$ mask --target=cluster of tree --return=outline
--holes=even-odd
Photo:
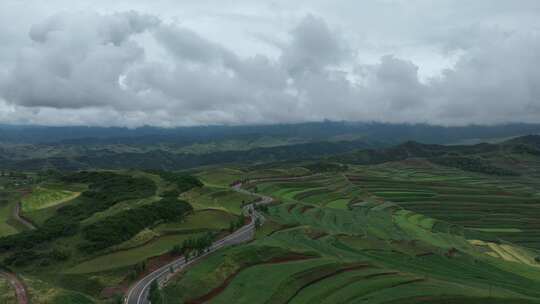
[[[90,252],[94,252],[123,242],[131,238],[144,229],[153,225],[159,222],[181,221],[187,214],[193,210],[191,205],[187,202],[178,200],[175,198],[164,198],[159,201],[149,205],[127,210],[105,218],[97,222],[85,227],[82,231],[85,242],[80,245],[80,249]]]
[[[268,205],[261,204],[259,205],[255,205],[255,210],[256,210],[263,213],[268,213]]]
[[[23,267],[31,264],[36,263],[41,266],[48,266],[53,262],[64,261],[70,258],[70,254],[68,251],[53,249],[54,250],[43,252],[39,252],[32,250],[24,250],[16,252],[10,255],[4,259],[3,263],[10,266]]]
[[[156,190],[156,186],[154,182],[149,179],[143,178],[136,178],[129,176],[108,172],[79,172],[81,173],[69,174],[63,178],[66,182],[83,183],[89,183],[89,189],[73,202],[58,209],[55,215],[46,220],[37,230],[27,231],[6,237],[0,238],[0,251],[30,249],[37,245],[60,237],[74,235],[79,231],[80,221],[89,217],[95,213],[105,210],[123,200],[148,197],[154,195]]]
[[[164,198],[178,198],[181,193],[181,192],[176,189],[172,189],[174,190],[168,190],[161,193],[160,196]]]
[[[75,204],[69,204],[58,209],[59,214],[79,219],[87,218],[93,214],[107,209],[119,202],[132,199],[149,197],[155,194],[157,188],[154,182],[147,178],[136,178],[131,176],[118,174],[110,172],[82,172],[69,175],[63,178],[66,182],[75,183],[85,183],[89,184],[88,190],[84,191],[81,196],[84,199]]]
[[[229,227],[229,232],[231,233],[240,228],[243,226],[244,226],[246,218],[245,217],[242,213],[236,220],[230,222]]]
[[[203,186],[203,183],[197,178],[192,175],[174,172],[158,170],[149,170],[149,172],[159,175],[162,179],[168,182],[172,183],[176,185],[177,189],[180,193],[187,191],[193,188]]]
[[[151,304],[163,304],[164,302],[162,293],[160,289],[156,280],[155,280],[151,283],[148,295],[148,299]]]
[[[486,174],[492,175],[503,176],[517,176],[517,173],[507,169],[502,168],[492,165],[489,161],[474,157],[452,156],[448,156],[444,157],[431,158],[430,161],[437,164],[449,167],[457,168],[462,170]]]
[[[133,267],[133,269],[129,272],[128,277],[130,280],[134,280],[140,275],[145,272],[147,268],[147,264],[146,260],[135,264]]]
[[[186,259],[188,259],[191,257],[198,256],[206,252],[208,248],[212,245],[216,237],[216,233],[209,232],[197,238],[191,238],[186,240],[180,245],[176,245],[168,252],[172,255],[185,255]]]

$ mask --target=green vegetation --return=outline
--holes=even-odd
[[[13,224],[13,217],[12,219],[14,209],[17,203],[13,194],[2,191],[0,194],[3,198],[0,198],[0,237],[11,235],[17,233],[18,229]]]
[[[80,221],[99,211],[102,211],[110,207],[123,200],[150,196],[154,194],[156,190],[155,184],[150,180],[142,178],[133,178],[129,176],[106,172],[84,172],[66,176],[64,179],[69,182],[82,183],[89,183],[89,189],[83,192],[81,196],[71,204],[60,207],[54,216],[46,220],[38,230],[25,232],[0,239],[0,251],[28,249],[33,247],[41,243],[65,236],[75,235],[79,229]]]
[[[0,171],[0,237],[9,236],[28,229],[27,227],[16,219],[14,215],[16,207],[24,193],[26,193],[28,188],[33,186],[35,182],[35,176],[11,171],[10,172]]]
[[[154,171],[149,172],[156,174],[162,179],[167,182],[172,183],[176,186],[175,190],[181,193],[189,190],[196,187],[201,187],[203,184],[199,179],[191,175],[172,172],[164,171]]]
[[[248,203],[255,199],[253,196],[237,192],[227,188],[205,186],[201,188],[195,188],[182,194],[180,197],[191,204],[195,210],[216,209],[232,213],[238,215],[242,213],[242,207],[243,203]]]
[[[50,189],[39,187],[32,191],[29,195],[23,198],[22,203],[22,211],[27,212],[46,208],[54,206],[63,203],[75,198],[81,193],[64,190],[54,189]]]
[[[207,252],[208,249],[216,239],[216,235],[210,232],[208,232],[203,235],[196,238],[190,238],[183,241],[181,245],[176,245],[171,249],[170,254],[176,256],[183,255],[187,258],[195,257]]]
[[[161,236],[153,241],[137,247],[126,250],[120,250],[100,255],[92,259],[78,263],[71,268],[65,270],[66,273],[71,274],[93,274],[105,271],[109,271],[120,268],[132,266],[142,262],[150,258],[160,256],[169,253],[172,248],[177,245],[180,244],[187,239],[199,235],[203,235],[200,233],[194,233],[192,234],[185,234],[167,235]]]
[[[458,168],[467,171],[482,173],[491,175],[508,176],[514,176],[519,175],[515,172],[502,168],[497,167],[484,160],[470,157],[449,156],[445,157],[431,158],[430,161],[437,164],[450,167]]]
[[[158,222],[180,221],[185,217],[187,213],[192,211],[192,207],[186,202],[175,200],[177,199],[165,198],[153,204],[125,211],[106,218],[100,221],[85,227],[83,230],[83,236],[86,242],[81,245],[81,249],[88,252],[92,252],[118,244],[128,240],[144,229],[153,225]]]
[[[204,263],[199,263],[195,265],[187,272],[173,281],[164,289],[165,299],[168,301],[186,301],[190,299],[197,299],[205,297],[210,291],[216,288],[220,288],[220,285],[229,278],[234,276],[241,270],[256,265],[267,263],[279,262],[280,260],[303,259],[311,258],[313,256],[290,253],[288,250],[272,246],[247,246],[229,248],[223,251],[212,254],[205,259]]]
[[[153,281],[150,286],[149,294],[148,295],[148,299],[151,303],[156,304],[162,304],[163,302],[163,297],[160,290],[158,285],[156,281]]]
[[[12,287],[8,281],[8,280],[3,277],[0,277],[0,302],[6,304],[17,304],[17,300],[16,296],[15,291]]]
[[[444,146],[409,143],[383,150],[368,150],[320,159],[198,168],[190,173],[153,170],[97,171],[72,173],[38,174],[39,182],[0,190],[7,194],[0,202],[4,224],[13,228],[0,239],[0,262],[25,278],[33,303],[116,303],[123,289],[148,272],[183,254],[191,258],[204,253],[212,242],[239,228],[247,222],[242,213],[242,206],[259,198],[230,189],[231,182],[241,181],[244,189],[276,198],[272,204],[256,207],[266,217],[252,241],[213,252],[175,276],[163,289],[152,287],[153,302],[176,303],[540,303],[540,181],[536,137],[495,144],[467,146]],[[35,189],[35,207],[23,214],[35,222],[37,229],[29,232],[12,225],[11,208],[29,188]],[[58,196],[68,191],[82,193],[68,202]]]
[[[443,165],[429,161],[447,154],[446,149],[409,145],[408,149],[419,149],[425,158],[372,165],[351,165],[342,171],[309,169],[320,174],[293,179],[285,171],[272,175],[280,178],[272,178],[245,185],[248,189],[273,196],[282,202],[266,208],[267,220],[255,242],[214,254],[173,280],[165,289],[165,299],[172,302],[247,303],[355,303],[359,302],[384,303],[538,303],[540,283],[540,255],[536,249],[539,242],[536,221],[540,201],[536,195],[540,177],[520,166],[507,172],[490,170],[494,168],[508,168],[504,158],[494,158],[479,169],[474,162],[461,166],[448,163]],[[257,247],[264,248],[270,247],[294,254],[319,256],[300,261],[286,258],[241,267],[232,262],[229,252],[251,256]],[[477,153],[490,150],[481,146],[472,148],[467,153]],[[527,164],[539,168],[540,160],[526,159]],[[255,176],[257,171],[244,171],[241,176]],[[259,279],[264,272],[264,280]]]

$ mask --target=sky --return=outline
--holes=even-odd
[[[117,126],[136,127],[147,125],[163,127],[202,125],[233,125],[287,123],[324,120],[402,123],[425,123],[438,125],[499,124],[516,122],[540,123],[540,1],[534,0],[325,0],[227,0],[151,0],[91,0],[1,0],[0,5],[0,124]]]

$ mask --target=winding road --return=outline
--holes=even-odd
[[[248,241],[254,237],[255,229],[255,223],[257,219],[262,223],[264,220],[264,216],[255,210],[254,206],[271,203],[274,200],[271,197],[251,192],[241,188],[242,184],[240,183],[233,186],[232,189],[238,192],[255,196],[259,198],[257,201],[243,207],[244,214],[252,216],[250,222],[227,236],[215,242],[209,247],[207,252],[199,256],[188,261],[183,256],[163,266],[142,278],[133,285],[128,291],[125,301],[126,304],[148,304],[148,293],[152,282],[156,281],[161,285],[165,284],[173,274],[198,261],[207,255],[223,247]]]
[[[29,303],[27,294],[26,289],[24,285],[20,279],[15,275],[11,273],[0,271],[0,276],[1,276],[7,279],[7,280],[10,284],[14,288],[16,293],[17,301],[20,304],[27,304]]]

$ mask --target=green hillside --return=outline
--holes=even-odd
[[[267,217],[251,242],[218,250],[172,278],[160,292],[168,303],[540,303],[540,155],[536,155],[539,137],[531,136],[499,143],[468,146],[443,146],[408,143],[388,149],[363,151],[311,160],[201,167],[188,172],[121,170],[114,171],[36,172],[2,177],[3,193],[1,220],[0,257],[2,267],[17,273],[27,284],[32,303],[118,303],[128,287],[146,274],[178,256],[179,248],[211,238],[220,238],[242,223],[241,206],[257,199],[255,195],[236,192],[229,187],[232,183],[243,181],[242,187],[250,192],[272,196],[274,203],[258,208]],[[22,215],[36,226],[32,231],[14,218],[13,209],[20,200],[23,206]]]

